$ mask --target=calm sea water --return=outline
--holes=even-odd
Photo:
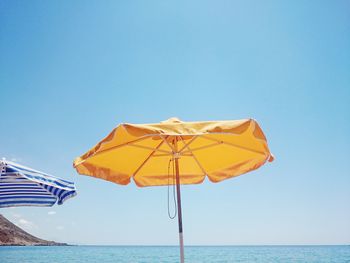
[[[0,247],[0,263],[44,263],[48,262],[52,263],[59,262],[86,263],[99,262],[107,263],[111,262],[130,263],[138,263],[155,262],[174,263],[179,261],[178,256],[178,247],[166,246],[70,246],[66,247]],[[213,262],[243,262],[247,263],[256,262],[262,263],[269,262],[293,262],[337,263],[350,262],[350,246],[218,246],[216,247],[190,246],[185,248],[186,263]]]

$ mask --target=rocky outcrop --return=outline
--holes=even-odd
[[[53,241],[47,241],[33,236],[28,233],[9,221],[5,217],[0,214],[0,246],[57,246],[68,245],[64,243],[57,243]]]

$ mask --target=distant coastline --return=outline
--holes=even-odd
[[[48,241],[43,239],[38,238],[28,233],[22,229],[11,222],[0,214],[0,246],[70,246],[66,243],[60,243],[52,241]]]

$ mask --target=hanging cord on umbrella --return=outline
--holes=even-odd
[[[176,217],[177,213],[177,205],[175,193],[175,173],[174,160],[175,159],[171,158],[168,163],[168,179],[167,196],[168,214],[168,215],[170,219],[174,219]],[[170,166],[171,162],[173,164],[172,167],[173,177],[172,175],[173,183],[173,191],[174,209],[174,215],[171,215],[170,212],[170,204],[169,206],[170,200],[169,195],[170,189],[169,191],[170,185],[170,180],[169,182],[170,172]]]

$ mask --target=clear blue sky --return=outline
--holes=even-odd
[[[34,234],[43,238],[80,244],[154,244],[169,245],[178,243],[177,222],[167,218],[167,188],[138,188],[134,185],[122,186],[76,174],[72,166],[73,159],[83,153],[106,135],[120,122],[146,123],[159,121],[175,116],[187,121],[194,120],[238,119],[252,117],[258,120],[265,132],[277,160],[252,173],[217,184],[207,183],[200,185],[183,187],[183,214],[185,243],[189,245],[248,244],[350,244],[350,174],[349,170],[350,126],[350,1],[105,1],[2,1],[0,3],[0,41],[1,137],[0,156],[75,181],[80,195],[61,206],[50,208],[28,208],[2,209],[0,212]]]

